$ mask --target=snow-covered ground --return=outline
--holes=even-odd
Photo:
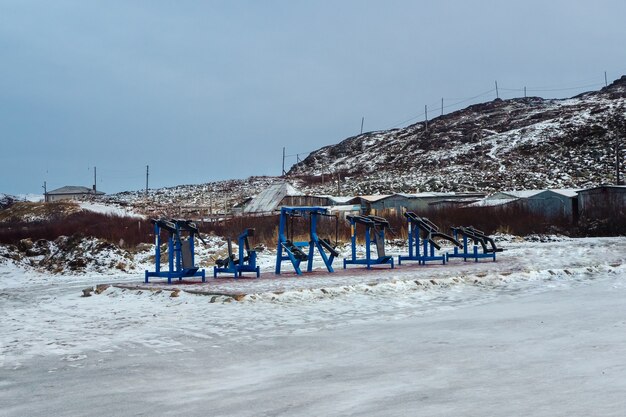
[[[299,278],[290,273],[278,279],[270,275],[270,255],[262,263],[267,266],[261,279],[213,280],[205,285],[184,285],[181,289],[247,293],[239,302],[227,297],[197,295],[183,291],[173,298],[161,283],[141,291],[112,287],[97,295],[80,297],[82,288],[105,282],[140,283],[141,275],[49,276],[19,269],[9,263],[0,266],[0,414],[9,416],[40,415],[163,415],[266,416],[284,415],[471,416],[555,416],[624,415],[626,398],[626,238],[597,238],[593,239],[559,239],[548,242],[509,242],[497,261],[476,263],[453,260],[447,265],[404,265],[400,268],[367,271],[355,267],[332,274],[317,273]]]
[[[136,213],[126,208],[110,204],[106,204],[93,202],[80,202],[79,205],[84,210],[90,211],[102,214],[113,215],[124,217],[146,218],[145,216]]]

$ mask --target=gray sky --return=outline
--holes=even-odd
[[[108,193],[145,188],[145,165],[150,165],[150,188],[280,173],[283,145],[289,154],[306,153],[360,132],[361,117],[365,117],[364,131],[385,129],[423,120],[424,105],[429,105],[429,117],[439,115],[442,96],[446,106],[486,92],[481,97],[447,108],[446,112],[495,98],[494,83],[497,79],[502,98],[524,95],[521,91],[504,90],[529,88],[529,95],[564,97],[603,86],[605,70],[610,82],[626,72],[626,1],[604,1],[332,1],[54,1],[0,0],[0,193],[41,193],[44,180],[49,190],[66,185],[92,185],[94,165],[98,172],[98,188]]]

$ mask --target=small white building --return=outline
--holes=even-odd
[[[64,200],[79,200],[88,196],[97,196],[104,195],[105,193],[91,188],[80,186],[65,186],[45,193],[45,202],[52,202]]]

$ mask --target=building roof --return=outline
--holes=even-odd
[[[274,184],[264,190],[249,201],[243,209],[243,213],[257,213],[270,212],[276,209],[285,196],[299,196],[303,194],[287,182],[280,183]]]
[[[446,204],[462,204],[467,205],[479,202],[484,200],[480,198],[477,197],[473,198],[447,198],[435,201],[429,202],[428,205],[432,206]],[[504,201],[510,202],[512,200],[508,199]],[[495,201],[494,199],[490,201]]]
[[[577,193],[580,193],[598,189],[607,188],[615,189],[626,190],[626,185],[602,185],[598,186],[579,190],[578,189]]]
[[[346,203],[354,199],[356,197],[352,196],[333,196],[327,195],[329,196],[324,196],[326,197],[331,201],[340,205],[344,203]]]
[[[519,198],[486,198],[469,204],[468,203],[467,207],[491,207],[500,206],[508,204],[513,203],[520,200]]]
[[[517,190],[505,191],[501,191],[494,194],[501,194],[509,196],[512,198],[529,198],[545,191],[547,191],[546,189],[543,189],[539,190]]]
[[[50,195],[58,195],[81,194],[92,194],[102,195],[106,193],[100,191],[94,191],[92,188],[80,186],[65,186],[51,191],[49,191],[45,194]]]
[[[577,193],[582,189],[549,189],[548,191],[558,194],[568,197],[572,198],[577,196]]]
[[[362,195],[357,197],[371,203],[390,197],[392,195]]]

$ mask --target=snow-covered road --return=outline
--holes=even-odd
[[[622,415],[626,407],[626,267],[626,238],[512,244],[497,263],[453,263],[445,266],[413,267],[324,277],[275,279],[219,283],[220,288],[245,288],[250,295],[239,303],[184,293],[172,299],[168,292],[132,291],[113,288],[90,298],[78,297],[83,287],[112,279],[108,277],[52,277],[29,274],[7,267],[0,271],[0,409],[3,415],[232,415],[236,416],[283,415],[430,415],[524,415],[555,416]],[[115,277],[115,280],[138,281],[138,277]]]

